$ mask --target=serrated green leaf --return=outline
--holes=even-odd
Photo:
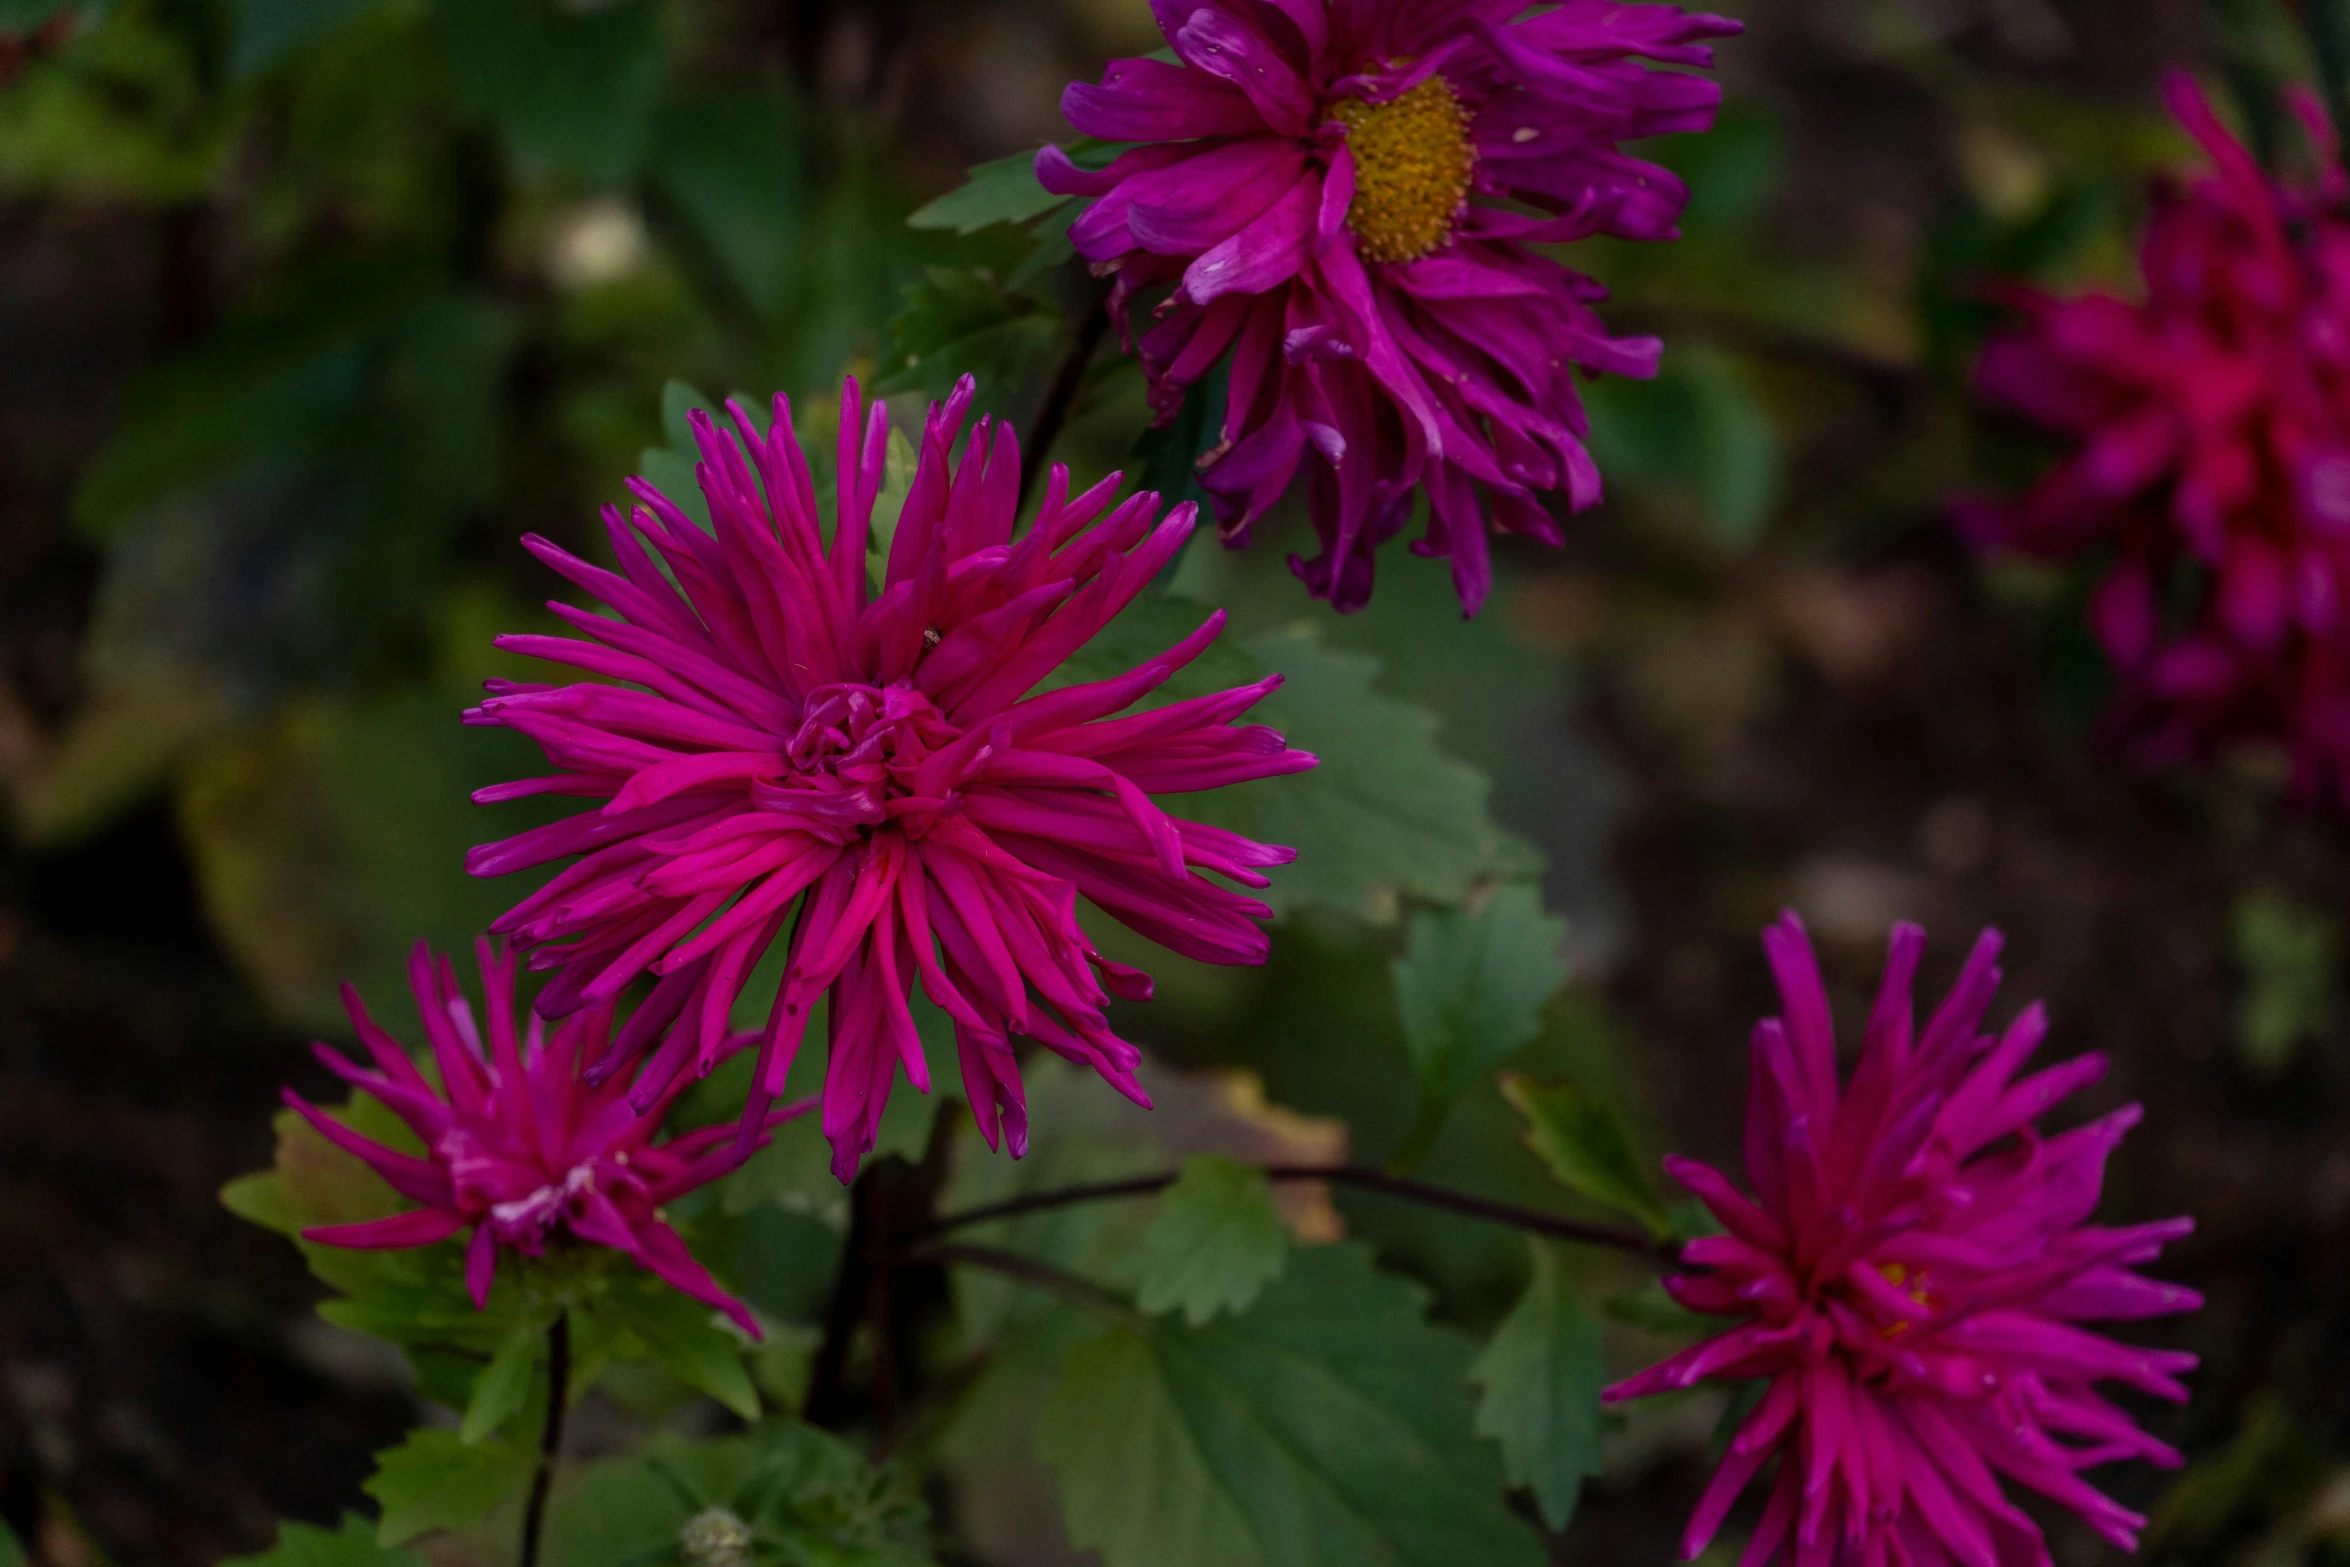
[[[458,1434],[465,1445],[477,1445],[495,1433],[526,1405],[544,1336],[534,1326],[518,1328],[476,1377]]]
[[[639,1338],[655,1359],[687,1385],[705,1393],[746,1420],[757,1420],[761,1410],[758,1390],[743,1362],[745,1342],[714,1309],[651,1280],[629,1280],[629,1287],[614,1290],[607,1317]]]
[[[1533,1274],[1526,1291],[1471,1367],[1470,1378],[1482,1391],[1475,1424],[1479,1435],[1499,1442],[1511,1484],[1532,1489],[1547,1527],[1563,1531],[1572,1519],[1584,1480],[1602,1468],[1600,1391],[1606,1377],[1601,1327],[1576,1296],[1555,1244],[1532,1242]]]
[[[1467,1340],[1424,1321],[1421,1291],[1374,1268],[1368,1248],[1352,1243],[1301,1250],[1251,1312],[1193,1328],[1162,1320],[1142,1334],[1112,1329],[1070,1353],[1042,1417],[1038,1449],[1057,1474],[1070,1538],[1118,1567],[1361,1567],[1368,1562],[1397,1567],[1533,1567],[1544,1559],[1538,1540],[1502,1505],[1499,1466],[1471,1432]]]
[[[984,270],[932,267],[923,280],[905,289],[906,305],[888,326],[895,367],[874,389],[883,396],[914,390],[933,400],[944,399],[963,376],[970,375],[976,383],[976,407],[1004,415],[1027,386],[1039,378],[1054,343],[1061,335],[1060,319],[1027,296],[1013,293]]]
[[[1034,175],[1035,152],[1025,152],[970,168],[966,183],[922,207],[908,218],[909,225],[918,229],[949,230],[966,236],[999,223],[1023,223],[1051,212],[1071,199],[1046,192]]]
[[[1458,904],[1480,881],[1534,877],[1541,869],[1540,853],[1492,821],[1486,777],[1439,747],[1435,715],[1376,692],[1377,661],[1323,645],[1311,624],[1241,641],[1222,639],[1155,695],[1155,703],[1245,684],[1277,669],[1286,682],[1246,718],[1281,730],[1291,745],[1321,758],[1313,771],[1165,798],[1170,812],[1298,850],[1297,862],[1270,871],[1272,886],[1263,896],[1281,913],[1312,906],[1376,920],[1391,915],[1400,897]],[[1153,657],[1198,628],[1211,611],[1203,605],[1164,597],[1138,600],[1054,677],[1057,683],[1108,678]]]
[[[1223,1312],[1244,1312],[1282,1271],[1287,1257],[1287,1237],[1263,1170],[1225,1156],[1201,1153],[1186,1160],[1176,1183],[1164,1194],[1160,1212],[1141,1239],[1144,1266],[1137,1302],[1146,1313],[1159,1314],[1179,1308],[1190,1325],[1201,1326]]]
[[[500,1441],[467,1446],[454,1431],[430,1428],[413,1431],[404,1443],[376,1454],[377,1470],[361,1487],[381,1506],[376,1538],[386,1546],[399,1546],[435,1529],[461,1529],[479,1522],[498,1506],[518,1497],[533,1471],[536,1455],[530,1449]]]
[[[1647,1183],[1621,1117],[1613,1105],[1565,1080],[1543,1085],[1516,1073],[1502,1078],[1503,1093],[1528,1122],[1524,1141],[1558,1181],[1585,1196],[1632,1214],[1659,1237],[1673,1233],[1673,1219]]]
[[[277,1544],[269,1551],[222,1562],[219,1567],[422,1567],[419,1558],[409,1551],[390,1548],[378,1541],[376,1528],[356,1513],[346,1513],[339,1528],[332,1530],[296,1523],[282,1523]],[[0,1567],[22,1567],[22,1556],[12,1559],[0,1548]],[[6,1535],[5,1527],[0,1525],[0,1538]]]
[[[1411,919],[1406,950],[1391,969],[1405,1036],[1421,1086],[1421,1112],[1396,1160],[1403,1167],[1415,1166],[1433,1144],[1458,1099],[1537,1034],[1541,1007],[1568,978],[1563,956],[1565,921],[1545,915],[1538,890],[1527,885],[1498,888],[1477,910],[1418,911]]]

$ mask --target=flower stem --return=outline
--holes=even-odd
[[[537,1567],[547,1503],[563,1437],[570,1366],[570,1335],[567,1309],[558,1315],[548,1330],[550,1390],[537,1463],[525,1513],[520,1560],[521,1567]]]
[[[1591,1223],[1479,1197],[1372,1168],[1357,1166],[1279,1165],[1264,1167],[1266,1177],[1274,1182],[1320,1181],[1362,1189],[1510,1226],[1547,1237],[1614,1249],[1668,1267],[1678,1266],[1682,1242],[1626,1228]],[[1175,1183],[1177,1172],[1053,1189],[941,1216],[913,1238],[926,1239],[968,1226],[1081,1203],[1152,1195]]]
[[[1108,330],[1107,287],[1097,292],[1078,325],[1068,351],[1059,366],[1045,401],[1022,442],[1019,508],[1024,511],[1034,491],[1037,479],[1047,471],[1049,454],[1077,401],[1087,368]]]
[[[907,1263],[970,1266],[992,1271],[1059,1298],[1102,1319],[1137,1332],[1148,1322],[1123,1297],[1039,1259],[992,1247],[949,1242],[926,1246],[903,1255]]]

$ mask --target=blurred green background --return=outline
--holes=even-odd
[[[901,425],[968,369],[993,412],[1033,420],[1093,287],[1039,231],[907,219],[981,165],[1061,136],[1060,87],[1158,42],[1142,0],[0,0],[0,1155],[0,1512],[54,1561],[202,1562],[267,1541],[276,1516],[331,1518],[413,1406],[384,1363],[310,1319],[298,1266],[214,1207],[219,1181],[268,1160],[267,1112],[305,1034],[339,1029],[338,983],[390,998],[409,941],[461,942],[516,894],[461,875],[463,848],[531,818],[465,804],[467,789],[532,770],[529,747],[455,717],[555,585],[514,543],[526,531],[593,551],[597,508],[673,436],[663,389],[791,393],[819,425],[844,370],[888,391]],[[2067,576],[1966,560],[1940,519],[1946,496],[2026,479],[2044,450],[1966,397],[1986,275],[2126,286],[2147,178],[2191,154],[2155,106],[2155,73],[2177,61],[2238,87],[2256,130],[2270,84],[2307,72],[2286,6],[2260,0],[1742,0],[1719,129],[1656,149],[1697,191],[1678,245],[1579,247],[1568,259],[1611,285],[1610,322],[1669,340],[1660,379],[1590,387],[1592,434],[1611,492],[1560,553],[1505,552],[1493,606],[1463,626],[1441,564],[1390,553],[1370,612],[1335,622],[1282,569],[1303,518],[1277,518],[1245,556],[1198,545],[1177,580],[1265,646],[1311,622],[1328,679],[1361,685],[1441,821],[1416,880],[1364,881],[1298,898],[1262,973],[1157,962],[1162,999],[1122,1024],[1222,1104],[1244,1080],[1378,1159],[1411,1135],[1416,1089],[1387,975],[1410,903],[1540,859],[1577,983],[1512,1063],[1626,1094],[1644,1148],[1730,1153],[1748,1022],[1770,1004],[1752,933],[1784,901],[1822,935],[1840,1003],[1858,1007],[1887,919],[1926,918],[1944,975],[1978,922],[2009,929],[2016,1001],[2046,994],[2065,1042],[2118,1055],[2098,1102],[2150,1101],[2108,1195],[2117,1212],[2201,1216],[2181,1270],[2214,1304],[2180,1333],[2208,1358],[2193,1411],[2156,1417],[2197,1459],[2149,1541],[2161,1560],[2334,1560],[2350,1537],[2350,1035],[2334,994],[2350,855],[2340,824],[2283,814],[2266,758],[2150,781],[2109,756],[2092,726],[2103,681]],[[1561,1548],[1570,1558],[1663,1562],[1702,1470],[1711,1414],[1685,1405],[1612,1434],[1607,1470]],[[1344,1218],[1437,1285],[1443,1315],[1489,1325],[1523,1277],[1514,1240],[1350,1200]],[[1105,351],[1054,454],[1092,475],[1124,464],[1176,489],[1197,429],[1146,438],[1139,377]],[[1478,1088],[1425,1168],[1451,1184],[1534,1200],[1543,1189],[1498,1092]],[[1055,1563],[1068,1551],[1015,1475],[959,1519],[973,1560]]]

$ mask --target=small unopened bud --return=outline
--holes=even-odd
[[[681,1530],[679,1539],[683,1557],[694,1567],[751,1567],[754,1536],[750,1528],[735,1512],[723,1507],[712,1507],[690,1519]]]

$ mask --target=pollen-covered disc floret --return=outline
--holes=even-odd
[[[1369,599],[1375,547],[1402,531],[1425,492],[1429,517],[1417,553],[1448,556],[1463,606],[1473,614],[1491,586],[1487,527],[1559,542],[1559,524],[1538,497],[1555,493],[1579,511],[1601,493],[1574,378],[1584,371],[1652,375],[1661,346],[1652,338],[1611,338],[1593,309],[1599,286],[1534,249],[1603,234],[1646,241],[1670,237],[1687,191],[1672,173],[1620,151],[1624,141],[1708,126],[1720,94],[1709,80],[1647,65],[1710,66],[1709,40],[1736,32],[1739,24],[1666,6],[1577,0],[1544,9],[1498,0],[1152,0],[1175,58],[1114,60],[1099,85],[1073,84],[1063,109],[1080,132],[1131,147],[1102,170],[1083,169],[1056,147],[1039,154],[1038,176],[1052,192],[1096,198],[1069,230],[1077,251],[1116,279],[1110,305],[1142,360],[1161,421],[1174,419],[1194,383],[1229,365],[1225,420],[1200,472],[1233,545],[1305,473],[1322,555],[1291,564],[1312,593],[1350,611]],[[1136,336],[1136,306],[1153,318]]]
[[[2175,72],[2164,86],[2173,113],[2209,156],[2210,170],[2159,187],[2140,251],[2141,299],[2096,290],[2067,298],[2020,287],[2006,293],[2023,320],[1986,347],[1978,374],[1984,392],[2072,439],[2072,449],[2036,487],[2010,503],[1961,505],[1961,520],[1982,543],[2050,558],[2100,561],[2088,618],[2118,677],[2117,724],[2148,763],[2169,764],[2237,745],[2277,748],[2290,755],[2297,794],[2328,792],[2350,807],[2350,206],[2350,184],[2324,110],[2306,93],[2292,96],[2315,149],[2316,174],[2304,183],[2269,174],[2222,125],[2191,78]]]
[[[2056,1103],[2102,1076],[2106,1061],[2095,1054],[2019,1077],[2046,1032],[2046,1012],[2034,1003],[1996,1037],[1979,1031],[1999,980],[1997,933],[1984,933],[1943,1005],[1917,1031],[1910,992],[1926,940],[1918,927],[1898,925],[1854,1073],[1840,1085],[1829,1005],[1807,936],[1792,913],[1764,934],[1785,1010],[1755,1029],[1744,1145],[1752,1198],[1707,1164],[1673,1158],[1666,1168],[1706,1205],[1726,1233],[1690,1242],[1666,1287],[1682,1305],[1739,1325],[1606,1391],[1608,1402],[1683,1388],[1709,1378],[1766,1380],[1687,1527],[1682,1553],[1694,1559],[1712,1539],[1743,1489],[1776,1457],[1777,1475],[1742,1567],[1780,1561],[1825,1567],[2048,1567],[2040,1530],[2002,1491],[2010,1479],[2076,1512],[2111,1543],[2132,1549],[2144,1521],[2085,1483],[2081,1470],[2129,1458],[2175,1467],[2180,1458],[2095,1390],[2107,1380],[2182,1403],[2193,1355],[2125,1346],[2078,1325],[2193,1311],[2201,1297],[2134,1272],[2193,1227],[2185,1218],[2111,1229],[2090,1224],[2107,1156],[2140,1115],[2135,1105],[2051,1137],[2034,1123]]]
[[[1372,262],[1413,262],[1446,246],[1469,194],[1477,156],[1468,117],[1449,81],[1434,75],[1388,102],[1376,103],[1360,98],[1341,99],[1330,108],[1331,118],[1348,129],[1347,145],[1355,166],[1356,192],[1346,218],[1363,256]]]
[[[502,1249],[535,1259],[562,1240],[620,1251],[687,1295],[724,1311],[755,1337],[760,1330],[748,1308],[723,1291],[662,1215],[660,1207],[735,1167],[734,1126],[717,1127],[656,1141],[673,1089],[640,1114],[620,1082],[598,1087],[580,1080],[582,1062],[605,1051],[615,1020],[609,1005],[577,1014],[551,1029],[538,1016],[517,1017],[515,959],[484,941],[477,950],[487,1009],[478,1021],[448,960],[417,944],[409,969],[437,1080],[427,1077],[402,1046],[370,1017],[353,989],[343,991],[352,1024],[378,1069],[362,1069],[323,1043],[313,1048],[334,1074],[384,1103],[423,1143],[422,1156],[395,1151],[354,1131],[287,1090],[284,1099],[333,1143],[360,1158],[418,1207],[384,1219],[305,1230],[310,1241],[346,1248],[389,1249],[430,1245],[470,1229],[464,1275],[475,1305],[485,1304]],[[813,1101],[762,1115],[760,1131],[811,1108]],[[747,1045],[751,1036],[738,1034],[722,1046],[722,1055]]]
[[[848,385],[841,408],[837,516],[827,533],[785,398],[764,433],[737,407],[733,433],[694,416],[709,529],[640,479],[633,514],[606,510],[617,574],[533,538],[527,547],[614,613],[552,606],[582,637],[506,636],[499,645],[596,676],[565,685],[495,683],[469,722],[514,728],[540,744],[556,773],[475,796],[564,795],[601,802],[596,809],[473,851],[468,868],[488,876],[579,856],[495,923],[552,976],[536,1004],[549,1017],[610,1004],[648,973],[652,991],[588,1074],[601,1083],[651,1053],[633,1094],[647,1107],[684,1073],[707,1073],[728,1039],[729,1014],[770,945],[785,942],[785,970],[761,1038],[745,1134],[782,1089],[818,997],[828,998],[822,1125],[845,1181],[870,1147],[897,1074],[928,1093],[931,1071],[908,999],[916,982],[952,1023],[966,1093],[985,1138],[1025,1151],[1026,1111],[1012,1039],[1024,1035],[1097,1072],[1141,1103],[1136,1050],[1109,1027],[1109,997],[1148,998],[1149,978],[1100,954],[1076,919],[1079,895],[1150,939],[1201,962],[1262,962],[1268,906],[1213,877],[1259,889],[1292,852],[1169,815],[1152,797],[1295,772],[1314,764],[1271,729],[1238,721],[1280,678],[1131,712],[1213,642],[1224,616],[1118,677],[1038,691],[1158,575],[1192,531],[1195,510],[1146,492],[1117,503],[1118,475],[1072,497],[1066,468],[1053,469],[1037,517],[1016,539],[1020,461],[1012,430],[981,419],[955,461],[973,388],[968,378],[930,422],[876,588],[867,555],[887,458],[888,412]]]

